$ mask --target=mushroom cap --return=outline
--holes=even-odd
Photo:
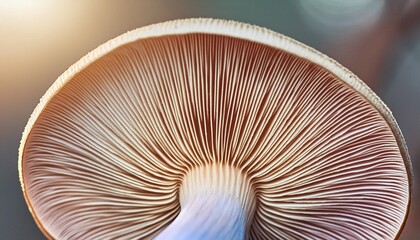
[[[190,170],[210,164],[228,165],[240,172],[255,193],[255,209],[247,237],[260,239],[329,238],[357,239],[362,238],[396,238],[404,225],[410,200],[411,166],[404,138],[389,109],[359,78],[330,58],[292,39],[266,29],[232,21],[204,19],[189,19],[156,24],[126,33],[102,45],[81,59],[60,76],[43,97],[31,116],[23,134],[19,151],[19,175],[24,196],[35,221],[47,237],[72,239],[119,238],[149,238],[155,236],[176,217],[180,210],[179,190]]]

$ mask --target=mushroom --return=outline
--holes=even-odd
[[[31,116],[23,134],[19,152],[19,173],[24,196],[35,221],[49,239],[171,239],[392,239],[398,237],[407,216],[410,196],[411,168],[405,142],[397,124],[388,108],[360,79],[330,58],[294,40],[263,28],[230,21],[205,19],[187,19],[157,24],[131,31],[108,42],[89,53],[61,75],[43,97]]]

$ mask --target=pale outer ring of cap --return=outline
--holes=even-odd
[[[200,18],[169,21],[151,25],[133,30],[119,36],[101,45],[83,57],[63,73],[52,85],[43,96],[33,112],[23,132],[19,148],[18,165],[20,183],[24,194],[25,199],[30,211],[38,225],[46,236],[52,239],[52,237],[43,226],[37,217],[29,200],[26,192],[23,173],[23,153],[26,141],[37,119],[48,103],[62,87],[78,73],[95,61],[121,46],[143,39],[163,36],[201,33],[228,36],[260,43],[266,45],[282,50],[307,60],[320,66],[336,76],[358,92],[373,105],[387,122],[394,135],[404,161],[409,185],[408,201],[406,214],[402,225],[397,236],[400,234],[407,218],[411,195],[412,171],[412,167],[405,140],[397,123],[390,110],[370,88],[354,74],[334,60],[312,48],[286,36],[258,26],[227,20]]]

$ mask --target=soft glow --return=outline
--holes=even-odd
[[[301,9],[302,15],[309,25],[320,31],[327,31],[331,32],[331,28],[338,29],[346,29],[353,26],[360,25],[365,27],[375,22],[381,13],[385,3],[383,0],[354,0],[350,1],[344,0],[315,0],[311,1],[301,0],[299,2]]]
[[[47,1],[45,0],[41,1],[31,0],[0,0],[0,15],[6,16],[17,16],[22,17],[31,15],[31,13],[35,13],[41,10],[46,8],[51,1]]]

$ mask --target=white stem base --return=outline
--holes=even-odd
[[[228,166],[213,165],[198,168],[191,171],[185,178],[181,187],[180,192],[181,211],[177,218],[164,230],[155,238],[156,240],[173,239],[244,239],[246,235],[246,231],[252,216],[254,208],[254,202],[253,193],[249,183],[245,177],[236,169]]]

